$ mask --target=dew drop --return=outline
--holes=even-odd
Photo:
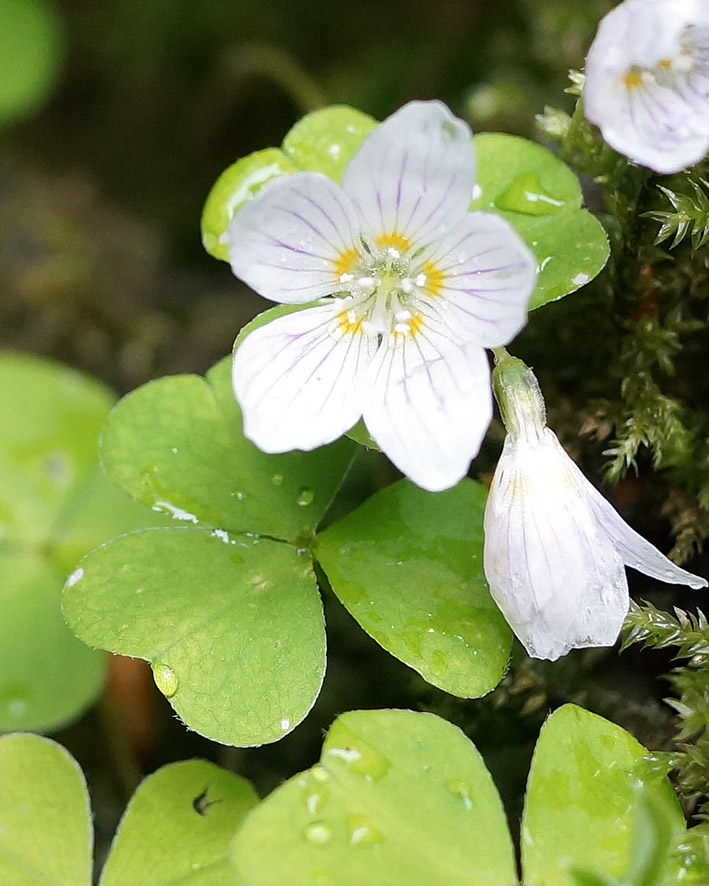
[[[347,827],[348,838],[350,845],[376,845],[383,843],[383,838],[381,834],[366,817],[359,815],[349,816],[346,823]]]
[[[69,576],[66,582],[67,587],[72,587],[79,581],[80,581],[84,574],[84,569],[80,567],[73,571]]]
[[[282,474],[275,473],[271,478],[272,485],[279,487],[283,484],[284,478]]]
[[[352,773],[361,777],[370,782],[377,782],[386,775],[391,765],[387,757],[378,750],[358,738],[345,746],[327,748],[325,753],[328,757],[337,759],[343,762]]]
[[[563,200],[558,199],[549,193],[542,187],[537,173],[527,173],[516,178],[505,192],[498,196],[494,202],[499,209],[514,211],[536,216],[553,214],[559,212],[567,203]]]
[[[458,779],[450,779],[446,781],[445,786],[447,791],[462,802],[464,808],[467,812],[472,809],[474,805],[470,787],[466,782]]]
[[[327,782],[330,778],[330,774],[326,768],[320,764],[317,764],[312,767],[311,771],[311,775],[314,780],[323,783]]]
[[[321,785],[308,786],[303,793],[303,800],[309,816],[314,817],[319,814],[329,799],[329,794],[326,788]]]
[[[306,828],[304,834],[307,840],[315,845],[322,846],[330,842],[332,835],[331,829],[323,822],[317,821],[309,824]]]
[[[313,490],[308,488],[304,488],[300,490],[298,497],[296,501],[298,505],[303,507],[308,506],[312,504],[315,498],[315,494]]]
[[[177,692],[179,684],[178,678],[173,669],[163,663],[157,662],[152,664],[152,670],[155,683],[158,689],[164,694],[166,698],[171,698]]]
[[[16,684],[7,687],[0,697],[0,710],[4,709],[9,717],[18,719],[26,715],[28,707],[28,688],[22,685]]]
[[[237,491],[233,492],[233,496],[238,500],[236,501],[243,501],[245,497],[245,496],[244,492],[240,490],[235,490]]]

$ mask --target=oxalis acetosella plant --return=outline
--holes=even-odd
[[[583,476],[545,425],[544,403],[534,376],[521,362],[501,351],[524,325],[538,270],[533,254],[508,222],[489,212],[468,211],[475,194],[473,139],[468,127],[439,102],[413,102],[400,110],[369,134],[345,169],[340,188],[324,175],[303,171],[273,180],[231,219],[225,237],[232,270],[260,294],[281,303],[310,306],[254,329],[234,350],[233,387],[244,417],[244,434],[266,452],[309,450],[340,437],[362,417],[372,439],[416,485],[438,492],[459,482],[478,450],[491,418],[491,379],[484,347],[503,353],[496,369],[496,392],[508,435],[485,511],[484,571],[493,597],[530,656],[555,660],[573,648],[613,645],[630,606],[624,563],[660,580],[700,588],[708,582],[679,568],[633,531]]]
[[[203,245],[253,291],[273,304],[239,331],[233,351],[206,374],[159,378],[125,396],[107,415],[100,443],[102,467],[116,484],[151,509],[132,516],[126,532],[87,553],[67,578],[61,601],[67,624],[86,645],[149,661],[157,685],[186,726],[218,744],[247,747],[279,742],[305,720],[320,694],[327,665],[325,611],[334,650],[354,620],[375,643],[410,669],[416,710],[343,710],[335,684],[360,681],[337,660],[319,709],[332,717],[319,760],[260,800],[245,780],[198,760],[166,767],[143,781],[123,817],[101,878],[103,886],[138,883],[146,870],[160,882],[237,882],[246,886],[399,886],[707,886],[709,880],[709,712],[709,634],[705,617],[630,602],[627,566],[656,582],[702,590],[708,580],[684,567],[709,533],[709,426],[679,356],[682,335],[696,335],[685,356],[691,368],[702,362],[707,256],[702,252],[709,216],[701,199],[709,145],[709,1],[624,0],[602,19],[583,73],[574,73],[575,113],[547,110],[539,124],[560,141],[560,155],[519,136],[476,132],[441,101],[410,101],[381,122],[340,104],[309,112],[274,146],[239,159],[222,174],[208,196],[202,220]],[[42,822],[54,850],[74,827],[68,882],[89,883],[90,808],[81,772],[57,745],[29,734],[0,739],[0,772],[17,772],[17,788],[0,812],[0,835],[23,833],[22,815]],[[623,643],[672,648],[691,663],[672,672],[679,726],[673,751],[650,753],[623,728],[572,703],[580,699],[607,714],[625,706],[620,688],[611,711],[589,691],[569,688],[602,654],[573,651],[615,645],[624,630]],[[648,456],[682,498],[681,554],[667,556],[637,532],[582,471],[570,446],[584,420],[601,440],[616,435],[602,453],[615,480]],[[520,859],[493,779],[469,738],[442,713],[478,737],[488,711],[516,701],[524,712],[552,709],[535,742],[519,832]],[[585,341],[571,342],[590,362],[577,396],[590,402],[575,426],[554,402],[555,372],[562,380],[571,313],[548,307],[564,297],[588,319],[588,339],[616,338],[597,359]],[[13,390],[27,390],[37,367],[11,361],[0,366]],[[48,785],[71,815],[45,821],[43,799]],[[160,818],[166,840],[144,844],[148,808]],[[59,549],[54,510],[41,546],[44,557]],[[688,827],[678,796],[701,823]],[[558,328],[559,354],[545,366]],[[659,211],[663,193],[677,212]],[[11,850],[22,860],[28,840]]]

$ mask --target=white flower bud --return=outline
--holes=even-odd
[[[660,580],[701,589],[708,582],[674,565],[658,550],[629,527],[602,495],[593,487],[562,448],[555,434],[545,426],[543,401],[533,374],[521,361],[506,356],[497,366],[493,376],[495,392],[509,433],[493,479],[485,511],[484,569],[492,595],[530,656],[555,660],[574,648],[612,645],[616,640],[629,606],[626,564]]]

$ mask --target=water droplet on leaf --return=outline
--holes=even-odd
[[[358,815],[354,815],[347,818],[347,824],[348,840],[351,845],[375,845],[380,844],[384,841],[381,833],[377,830],[369,819],[364,816]]]
[[[473,808],[474,805],[470,786],[464,781],[457,779],[448,779],[445,784],[446,790],[455,797],[461,800],[464,808],[467,811]]]
[[[179,684],[178,678],[173,669],[166,665],[158,662],[152,664],[152,670],[155,683],[158,689],[164,694],[166,698],[171,698],[177,692]]]
[[[536,216],[554,214],[560,211],[566,205],[565,201],[556,198],[542,187],[537,173],[532,172],[517,177],[507,189],[495,199],[495,205],[500,209],[518,212]]]
[[[313,822],[305,828],[305,836],[308,841],[319,846],[326,845],[332,838],[332,833],[329,827],[324,822]]]
[[[314,490],[307,488],[302,488],[300,492],[296,501],[298,505],[303,507],[311,505],[313,503],[315,496]]]

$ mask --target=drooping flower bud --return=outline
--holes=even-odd
[[[592,485],[566,453],[553,432],[546,427],[544,403],[534,374],[520,360],[504,355],[493,372],[493,386],[508,433],[492,483],[485,511],[484,567],[491,594],[530,656],[554,660],[574,648],[612,645],[617,638],[629,605],[626,564],[662,581],[702,588],[708,582],[676,566],[631,528]]]

